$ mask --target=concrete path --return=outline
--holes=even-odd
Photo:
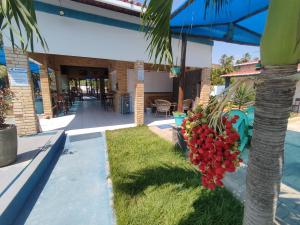
[[[111,198],[111,188],[107,178],[109,176],[108,171],[108,165],[105,135],[103,132],[80,132],[94,125],[100,125],[90,116],[94,116],[97,112],[92,110],[96,108],[95,102],[85,102],[79,106],[78,112],[71,124],[67,127],[67,131],[72,133],[73,129],[77,130],[76,134],[68,134],[65,148],[52,171],[45,175],[45,179],[39,186],[29,201],[22,214],[20,215],[15,224],[40,225],[114,225],[114,219]]]

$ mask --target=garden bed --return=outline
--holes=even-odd
[[[152,133],[147,127],[134,128],[112,131],[107,132],[107,140],[109,152],[109,157],[111,173],[113,183],[114,199],[114,205],[118,225],[213,225],[218,224],[227,225],[235,225],[242,224],[243,207],[241,203],[237,200],[225,189],[219,189],[212,191],[203,189],[200,184],[200,175],[184,157],[182,153],[171,144]]]

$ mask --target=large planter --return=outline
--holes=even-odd
[[[2,167],[10,164],[16,161],[17,155],[17,133],[16,126],[12,125],[11,125],[4,129],[0,129],[0,167]]]

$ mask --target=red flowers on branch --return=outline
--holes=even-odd
[[[202,175],[201,179],[203,186],[209,189],[214,190],[216,186],[224,187],[222,180],[226,172],[235,172],[242,161],[239,157],[240,153],[238,149],[239,135],[232,125],[237,122],[238,116],[232,118],[224,117],[222,119],[222,129],[215,129],[209,126],[209,120],[206,112],[200,107],[194,111],[196,112],[190,112],[187,118],[183,122],[181,132],[189,148],[189,156],[190,160],[200,171]]]

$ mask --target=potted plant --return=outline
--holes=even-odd
[[[170,68],[170,77],[178,77],[180,75],[181,71],[181,67],[177,66],[174,66]]]
[[[182,112],[180,112],[176,111],[178,112],[173,112],[173,114],[175,121],[176,126],[180,127],[181,126],[183,121],[186,116],[186,113]]]
[[[13,97],[13,92],[8,88],[0,88],[0,147],[1,145],[0,152],[0,167],[2,167],[8,165],[16,161],[17,155],[17,133],[16,126],[14,125],[5,124],[5,120],[7,111],[11,108],[11,101]]]

